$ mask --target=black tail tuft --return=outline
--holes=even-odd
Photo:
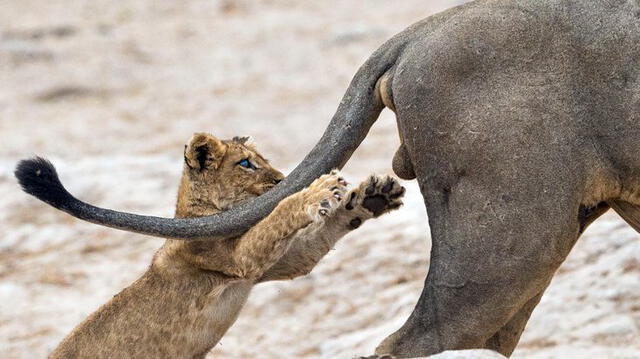
[[[24,191],[57,208],[64,208],[73,198],[65,188],[60,181],[56,170],[52,163],[45,159],[40,157],[36,157],[32,159],[22,160],[18,163],[14,173]]]

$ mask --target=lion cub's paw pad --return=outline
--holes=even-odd
[[[372,213],[375,218],[389,211],[399,208],[402,204],[402,198],[405,192],[405,188],[401,186],[399,182],[396,178],[389,176],[379,176],[373,175],[361,184],[357,190],[351,192],[349,201],[345,207],[348,211],[359,205]]]

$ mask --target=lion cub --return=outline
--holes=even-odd
[[[307,274],[340,238],[366,220],[399,207],[404,190],[394,178],[372,176],[357,188],[347,193],[346,183],[336,171],[317,179],[307,188],[281,201],[272,213],[241,236],[230,240],[210,241],[191,241],[167,240],[155,255],[150,267],[144,275],[87,318],[66,337],[50,357],[57,358],[202,358],[220,339],[236,319],[255,283],[271,280],[288,279]],[[194,217],[215,214],[266,192],[284,178],[283,174],[269,165],[267,161],[245,137],[222,141],[209,134],[197,133],[191,139],[184,150],[184,169],[177,198],[176,217]]]

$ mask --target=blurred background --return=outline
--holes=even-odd
[[[57,165],[63,181],[77,197],[101,206],[159,216],[172,216],[184,145],[193,132],[206,131],[224,139],[236,135],[253,135],[260,149],[278,168],[289,172],[313,146],[327,124],[357,68],[385,40],[417,20],[464,1],[349,1],[239,0],[128,1],[0,0],[0,358],[44,358],[76,324],[144,272],[162,240],[107,229],[78,221],[20,192],[12,173],[17,160],[37,154],[47,156]],[[405,182],[408,192],[405,207],[395,213],[370,222],[341,241],[309,276],[286,282],[257,285],[239,319],[208,357],[229,358],[345,358],[372,353],[377,343],[403,323],[418,299],[427,270],[430,241],[424,207],[415,182]],[[637,234],[613,213],[607,213],[582,236],[534,313],[514,358],[566,358],[571,357],[640,358],[640,242]],[[391,173],[390,162],[398,143],[394,116],[386,110],[344,171],[352,183],[372,172]]]

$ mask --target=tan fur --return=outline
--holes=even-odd
[[[386,72],[385,74],[380,77],[376,83],[376,89],[375,94],[384,105],[384,106],[388,108],[395,113],[396,111],[395,105],[393,102],[393,98],[390,81],[392,81],[391,77],[390,72]]]
[[[148,271],[139,279],[90,316],[69,334],[52,354],[51,358],[202,358],[220,339],[236,319],[254,284],[268,280],[289,279],[308,273],[342,236],[368,219],[398,207],[404,190],[393,178],[372,176],[357,188],[347,193],[346,183],[336,171],[319,178],[307,188],[283,200],[272,213],[240,237],[229,240],[207,241],[190,241],[168,240],[156,254]],[[209,134],[200,133],[193,136],[185,148],[185,163],[176,205],[176,217],[191,217],[215,214],[263,193],[282,179],[283,175],[269,164],[244,137],[222,142]],[[246,169],[238,164],[242,159],[248,159],[256,169]]]

